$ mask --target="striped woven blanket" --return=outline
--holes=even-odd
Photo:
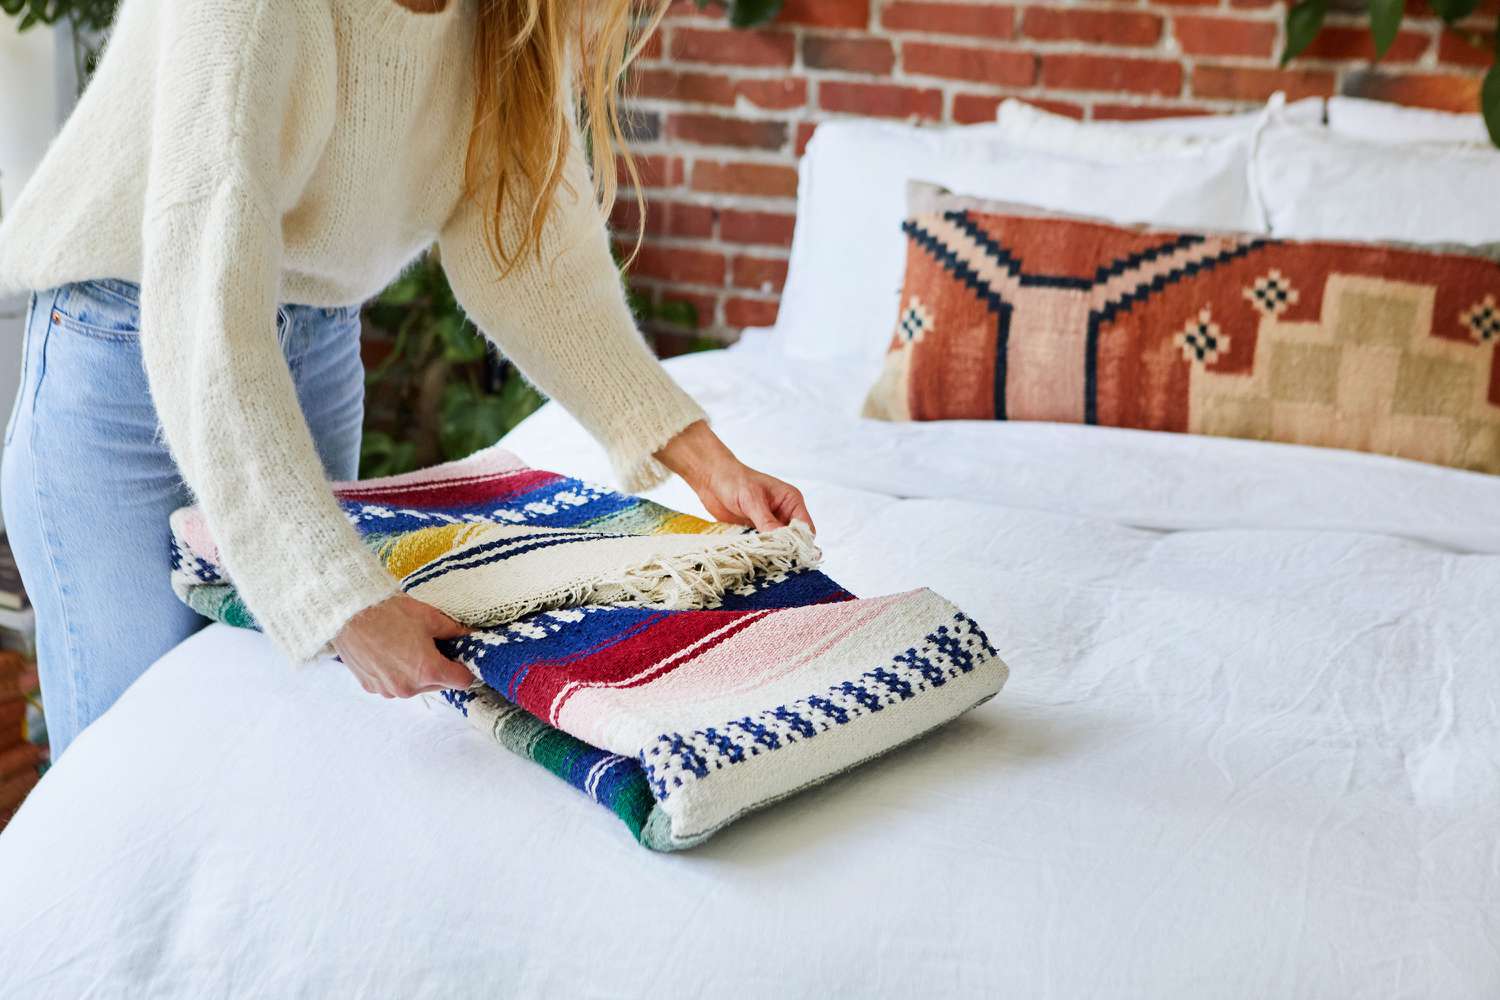
[[[529,757],[615,813],[645,847],[669,851],[697,844],[740,816],[878,755],[954,718],[999,692],[1008,670],[975,622],[930,589],[859,600],[816,569],[820,554],[802,523],[765,533],[704,520],[558,474],[529,468],[509,452],[491,447],[466,459],[401,476],[334,485],[344,512],[409,593],[477,629],[439,646],[475,674],[473,687],[443,696],[469,721],[508,749]],[[219,564],[216,548],[196,507],[172,516],[172,583],[179,596],[206,617],[238,626],[256,627]]]

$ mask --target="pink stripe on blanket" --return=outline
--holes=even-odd
[[[516,471],[529,468],[517,455],[496,446],[492,446],[463,458],[407,473],[372,479],[334,482],[335,490],[361,492],[368,490],[392,489],[410,485],[433,486],[448,480],[461,480],[469,477]]]
[[[173,532],[179,544],[184,544],[194,556],[208,563],[219,565],[219,552],[200,509],[195,506],[190,508],[181,508],[172,515]]]
[[[580,682],[561,691],[552,714],[553,724],[598,746],[610,746],[621,725],[643,717],[659,718],[679,707],[738,694],[764,695],[765,688],[805,670],[808,664],[909,598],[909,593],[878,598],[784,609],[760,616],[669,669],[659,669],[657,664],[639,662],[637,671],[623,682]],[[818,637],[804,647],[790,651],[788,635]]]
[[[464,458],[412,472],[366,480],[330,482],[330,488],[342,499],[399,506],[423,506],[460,505],[488,500],[502,501],[511,496],[565,478],[556,473],[532,469],[512,452],[492,446]],[[197,558],[219,566],[220,554],[199,507],[182,508],[174,514],[175,535]]]
[[[622,687],[636,679],[642,669],[655,665],[660,669],[670,669],[683,650],[716,641],[752,618],[764,615],[766,611],[739,611],[707,610],[688,614],[667,612],[649,617],[637,627],[564,659],[543,661],[533,664],[523,680],[509,693],[519,705],[540,718],[550,720],[571,687],[581,684]]]
[[[353,489],[337,488],[338,497],[345,500],[396,507],[448,507],[500,502],[555,482],[562,482],[567,479],[559,474],[538,470],[523,469],[428,483],[412,483],[408,485]]]

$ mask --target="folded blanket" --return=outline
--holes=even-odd
[[[670,851],[699,843],[736,818],[911,740],[995,695],[1008,670],[974,621],[930,589],[859,600],[816,569],[820,555],[804,524],[762,533],[681,514],[649,501],[527,466],[496,446],[464,459],[406,475],[334,485],[345,514],[409,593],[477,629],[440,647],[475,673],[476,685],[444,695],[472,723],[509,749],[538,762],[620,816],[642,845]],[[172,516],[172,587],[185,602],[209,618],[249,628],[256,622],[232,589],[200,511],[189,506]]]

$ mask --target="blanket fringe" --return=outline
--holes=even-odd
[[[578,582],[502,608],[474,609],[444,608],[448,613],[474,627],[496,627],[540,611],[601,604],[654,607],[666,610],[694,610],[716,605],[727,592],[761,577],[815,568],[823,557],[807,524],[795,523],[771,531],[727,534],[690,551],[659,556],[612,574]]]
[[[718,601],[726,592],[762,576],[814,568],[822,556],[807,525],[795,522],[772,531],[730,535],[695,552],[657,558],[626,570],[618,579],[600,581],[600,587],[617,588],[625,601],[674,609],[700,608]]]

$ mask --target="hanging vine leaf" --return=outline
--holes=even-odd
[[[681,327],[696,329],[699,325],[699,318],[697,310],[693,303],[683,300],[673,300],[669,299],[662,302],[656,310],[656,317],[659,321]]]
[[[92,31],[103,31],[112,21],[119,0],[0,0],[0,12],[13,16],[20,15],[18,30],[25,30],[39,24],[52,25],[65,18],[70,19],[74,25]]]
[[[1371,27],[1377,60],[1384,56],[1396,38],[1404,15],[1404,0],[1370,0],[1369,10]]]
[[[1304,51],[1321,29],[1326,14],[1327,4],[1326,0],[1302,0],[1288,9],[1285,21],[1286,44],[1280,60],[1282,66]]]
[[[1500,61],[1491,66],[1484,79],[1481,89],[1481,111],[1492,142],[1495,146],[1500,147]],[[1497,33],[1497,48],[1500,48],[1500,33]]]
[[[783,6],[783,0],[731,0],[729,8],[729,22],[732,26],[740,28],[754,27],[766,24],[775,18]]]
[[[1479,0],[1431,0],[1430,4],[1436,13],[1446,22],[1450,24],[1463,19],[1472,13],[1477,9]]]

